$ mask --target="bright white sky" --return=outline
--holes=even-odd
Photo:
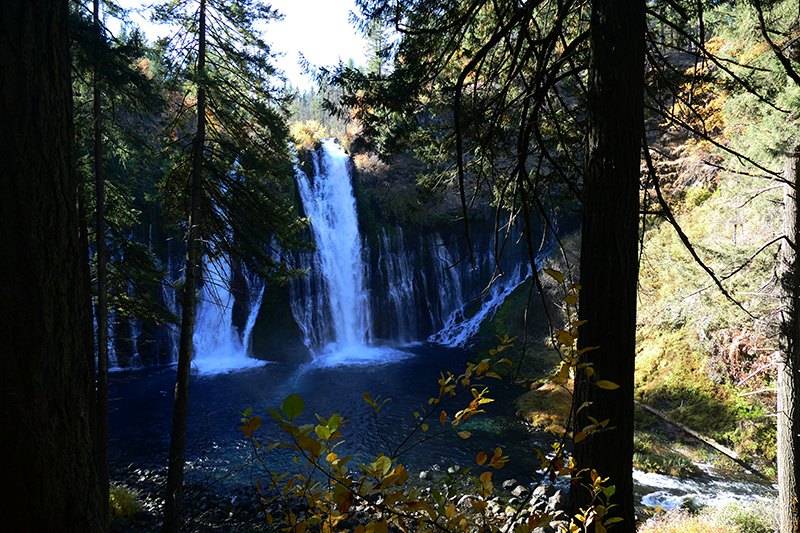
[[[341,60],[346,63],[351,57],[357,66],[365,63],[364,57],[365,41],[349,23],[349,12],[356,9],[352,0],[264,0],[284,15],[284,20],[279,22],[274,21],[266,26],[265,41],[271,44],[273,51],[282,54],[276,62],[276,67],[284,72],[294,86],[307,90],[311,84],[311,80],[302,75],[298,64],[300,52],[314,66],[334,66]],[[155,26],[140,16],[132,15],[133,19],[140,27],[151,41],[168,33],[164,27]],[[138,8],[143,4],[150,4],[152,1],[132,0],[117,0],[123,8]]]

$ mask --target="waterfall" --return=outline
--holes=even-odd
[[[192,364],[200,373],[216,373],[250,367],[263,365],[263,361],[252,359],[247,354],[250,334],[260,305],[263,288],[259,288],[257,301],[251,307],[244,333],[241,337],[232,323],[232,311],[234,303],[234,296],[230,290],[231,276],[231,266],[225,257],[207,261],[204,271],[203,282],[196,311],[194,334],[193,338],[194,352]]]
[[[348,168],[348,156],[333,140],[323,142],[323,152],[315,154],[315,178],[309,179],[302,171],[297,173],[298,187],[305,211],[309,218],[316,248],[311,254],[306,254],[300,261],[310,269],[309,275],[301,281],[294,292],[302,294],[292,300],[293,311],[304,332],[306,344],[313,349],[325,352],[342,351],[370,344],[370,316],[365,285],[365,269],[357,221],[355,201]]]
[[[490,283],[497,273],[492,238],[481,239],[473,245],[475,264],[460,260],[466,253],[464,240],[451,237],[446,240],[436,231],[406,238],[402,229],[382,226],[362,241],[357,222],[356,204],[348,165],[348,156],[334,141],[328,140],[314,155],[315,176],[309,177],[299,169],[296,174],[298,187],[316,246],[315,252],[299,255],[299,266],[308,270],[308,275],[291,283],[291,311],[303,334],[303,341],[316,355],[346,352],[380,343],[386,345],[427,340],[452,346],[467,346],[483,321],[491,317],[504,300],[531,272],[518,246],[506,251],[503,269],[507,274]]]
[[[493,241],[494,224],[473,225],[472,249],[474,262],[464,260],[468,251],[465,240],[459,238],[458,227],[444,223],[426,231],[374,222],[363,236],[360,231],[348,155],[332,140],[326,140],[313,155],[314,176],[296,170],[297,188],[316,248],[311,252],[292,254],[294,266],[306,270],[308,274],[290,282],[288,288],[269,286],[264,309],[260,309],[265,284],[235,269],[225,257],[208,258],[196,313],[193,364],[203,372],[217,372],[264,364],[252,358],[298,364],[306,363],[312,355],[314,365],[375,364],[405,357],[409,354],[390,347],[422,341],[465,347],[470,345],[482,321],[490,318],[510,293],[530,274],[527,257],[517,235],[511,235],[503,255],[502,275],[491,285],[490,281],[498,274]],[[181,277],[176,246],[169,245],[166,260],[170,281],[162,285],[161,299],[172,312],[179,314],[174,282]],[[165,354],[171,352],[176,360],[179,332],[175,326],[162,333]],[[234,298],[231,290],[248,291],[248,298]]]

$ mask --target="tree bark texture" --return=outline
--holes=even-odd
[[[92,452],[89,411],[92,399],[85,330],[87,312],[82,284],[77,203],[77,179],[72,160],[73,133],[68,30],[68,6],[66,0],[31,0],[0,3],[0,136],[0,174],[4,191],[0,195],[0,340],[0,469],[4,489],[0,504],[0,530],[20,532],[102,532],[101,503]]]
[[[108,521],[109,478],[108,389],[108,324],[107,265],[105,215],[105,187],[102,144],[102,109],[100,80],[96,68],[93,77],[93,141],[96,205],[97,275],[97,291],[98,295],[96,315],[97,325],[97,364],[95,457],[97,468],[97,473],[104,504],[103,509],[104,519]],[[101,25],[99,7],[99,0],[93,0],[93,19],[99,30]]]
[[[581,286],[579,316],[588,322],[579,328],[579,347],[600,346],[583,354],[583,362],[592,363],[595,374],[591,377],[581,370],[575,380],[575,406],[592,402],[575,417],[575,433],[590,424],[589,415],[598,421],[609,420],[614,429],[593,435],[575,445],[573,454],[579,469],[594,469],[617,489],[610,502],[617,505],[608,512],[624,519],[613,528],[619,532],[635,532],[632,475],[636,306],[638,266],[639,194],[642,127],[645,18],[643,0],[594,0],[592,9],[584,189],[582,196],[583,216],[580,270]],[[576,478],[571,490],[571,509],[573,513],[593,503],[591,493],[582,486],[592,483],[585,471]],[[601,389],[595,384],[597,380],[608,380],[620,386],[615,390]]]
[[[784,211],[783,231],[786,238],[782,243],[780,273],[781,286],[780,341],[778,376],[777,409],[777,469],[779,492],[778,519],[780,533],[796,533],[800,531],[797,482],[800,478],[796,454],[800,446],[800,412],[797,407],[798,373],[800,369],[798,350],[800,346],[800,321],[798,317],[798,288],[800,284],[800,271],[797,267],[797,254],[796,245],[798,237],[796,189],[798,168],[800,164],[800,147],[787,157],[784,172],[785,182],[783,191]]]
[[[189,401],[189,390],[195,316],[197,280],[199,273],[201,257],[200,240],[201,239],[203,162],[205,145],[206,114],[206,91],[204,87],[206,44],[206,0],[200,0],[199,13],[199,36],[197,73],[199,82],[197,93],[197,129],[193,143],[190,210],[187,232],[187,249],[179,355],[173,410],[173,421],[171,435],[164,513],[163,532],[168,533],[179,533],[182,524],[183,488],[186,436]]]

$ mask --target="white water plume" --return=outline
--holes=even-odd
[[[334,140],[325,140],[322,156],[315,159],[316,175],[311,181],[303,172],[298,172],[297,180],[304,207],[310,222],[317,249],[311,254],[311,267],[313,271],[303,282],[306,286],[304,302],[293,301],[294,312],[304,330],[307,343],[311,348],[329,352],[367,346],[370,341],[370,320],[367,295],[364,282],[365,272],[357,221],[355,200],[347,166],[348,157]]]
[[[232,310],[234,303],[234,296],[230,291],[231,275],[231,267],[228,261],[223,258],[207,262],[204,274],[204,283],[200,293],[199,303],[197,307],[193,340],[194,345],[193,368],[204,374],[211,374],[259,366],[263,366],[264,362],[248,357],[248,349],[251,331],[257,315],[264,289],[260,289],[258,297],[251,307],[245,330],[241,337],[232,323]]]

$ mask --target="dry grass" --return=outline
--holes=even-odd
[[[674,511],[676,512],[665,513],[652,517],[639,527],[638,533],[731,533],[731,530],[719,524],[710,517],[705,515],[692,515],[685,511]]]

